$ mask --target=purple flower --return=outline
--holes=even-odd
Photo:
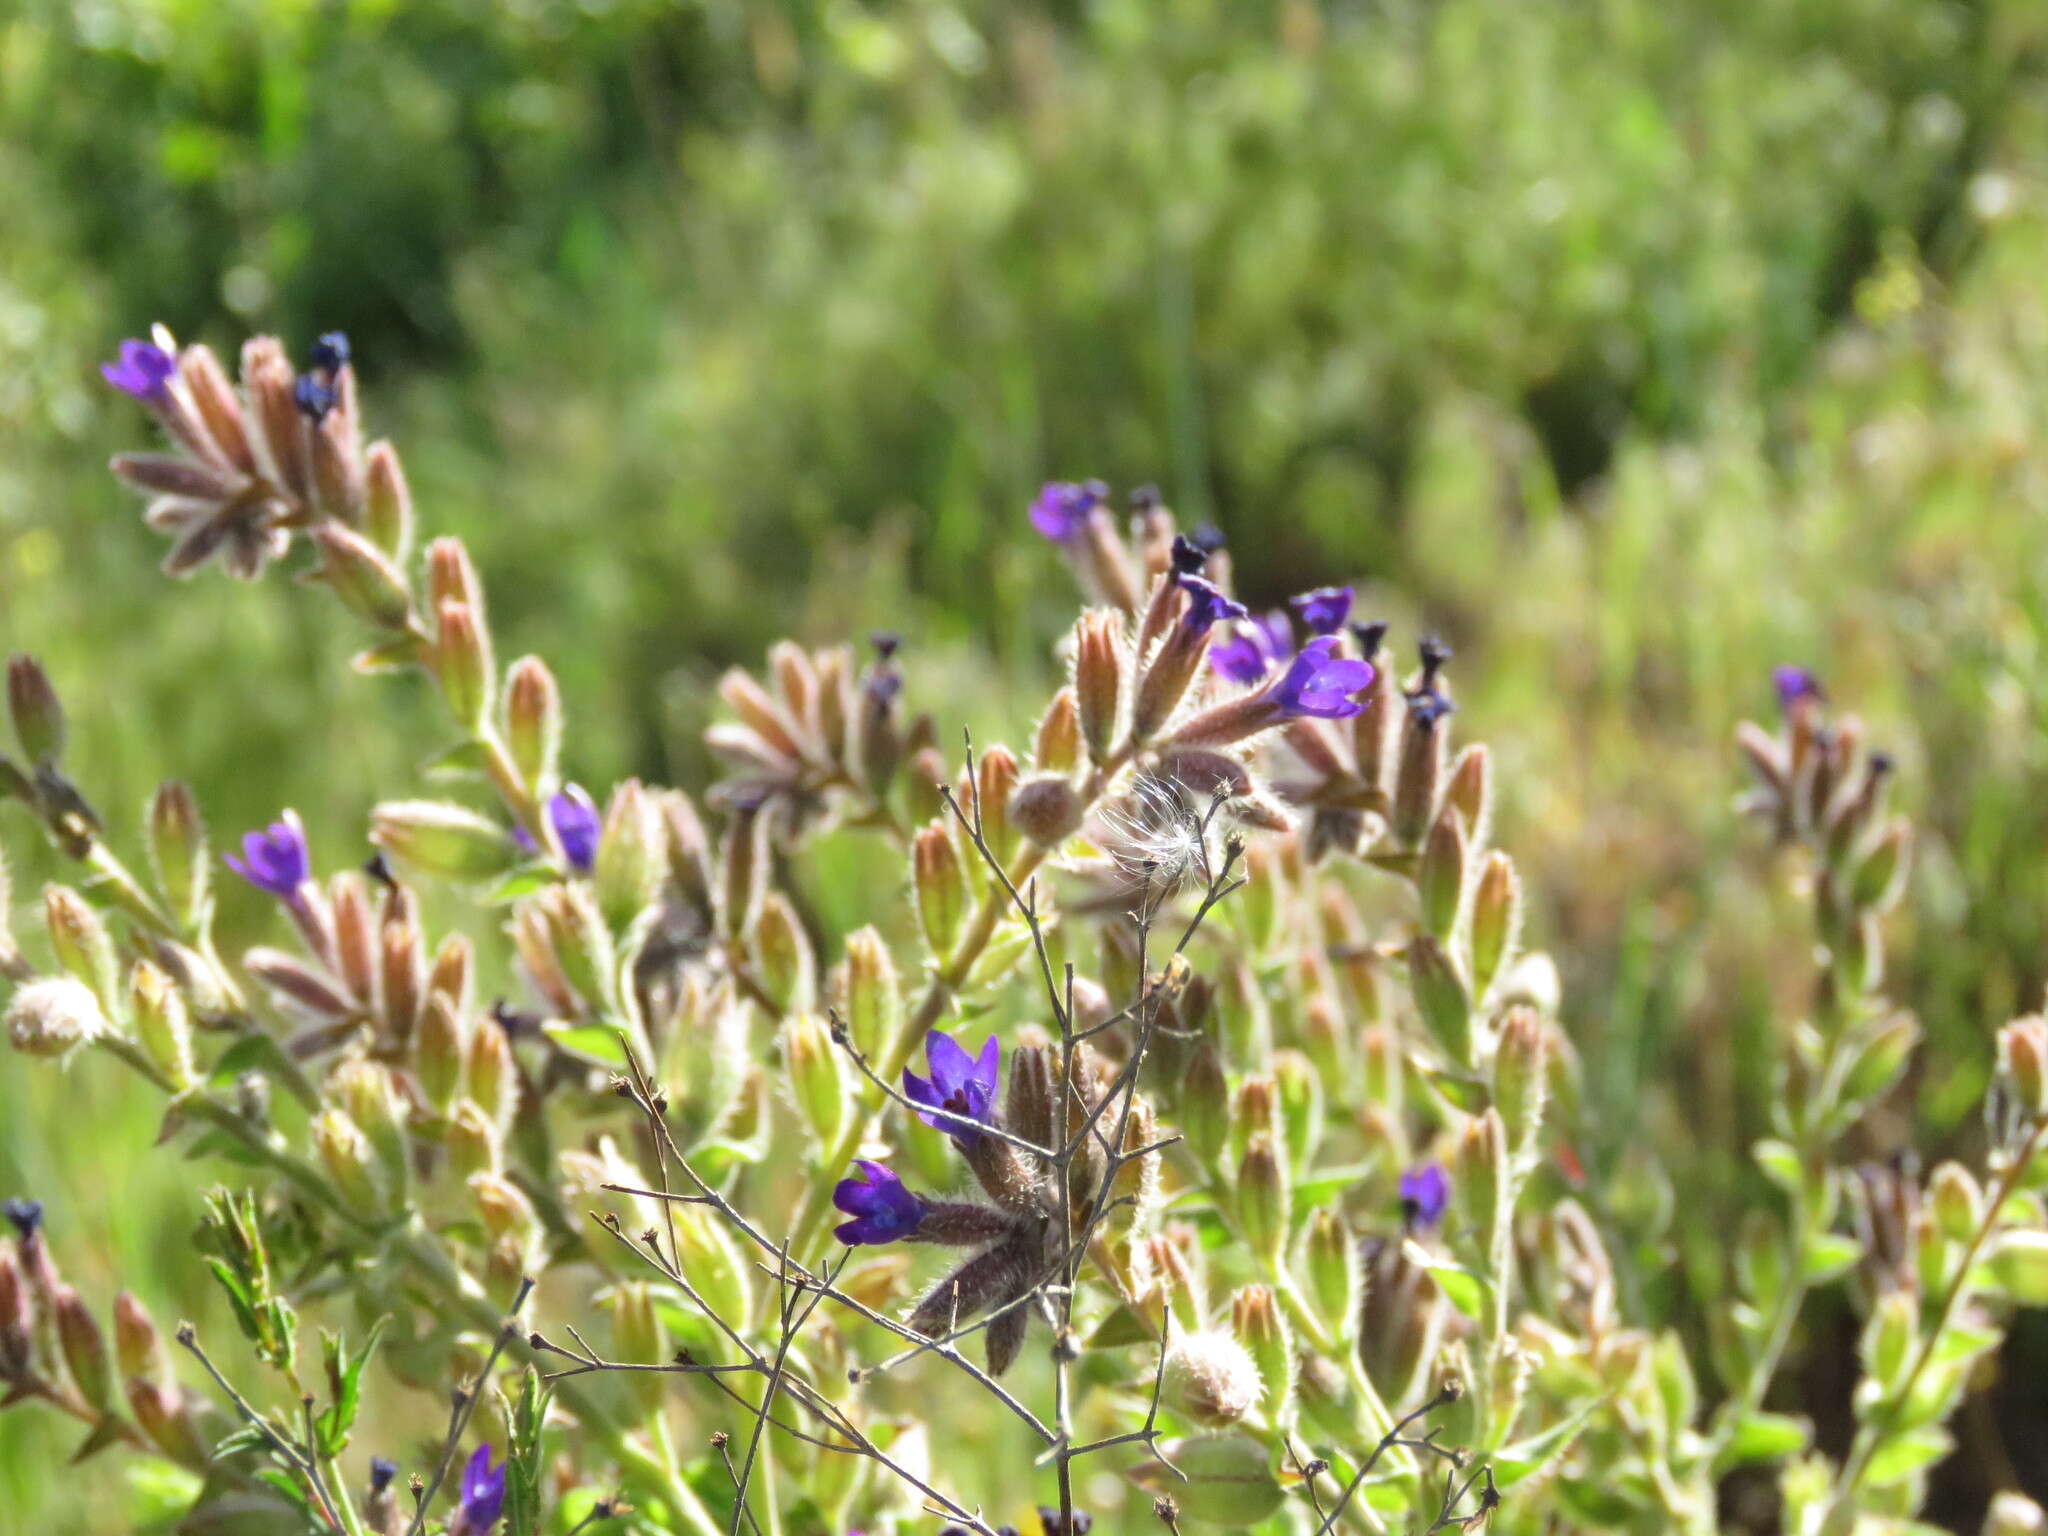
[[[1289,600],[1289,606],[1311,634],[1318,636],[1335,634],[1344,624],[1353,603],[1354,589],[1349,585],[1340,587],[1324,587],[1301,594]]]
[[[279,820],[263,830],[244,834],[242,858],[227,854],[224,861],[232,871],[256,887],[289,902],[309,877],[309,851],[303,827],[295,812],[287,809]]]
[[[1175,578],[1189,599],[1189,604],[1181,622],[1194,630],[1205,632],[1219,621],[1246,618],[1248,611],[1242,604],[1231,599],[1212,583],[1199,576],[1183,574]]]
[[[1286,615],[1278,609],[1261,616],[1236,623],[1228,640],[1212,641],[1207,654],[1212,668],[1230,681],[1250,686],[1261,682],[1274,664],[1292,654],[1292,630]]]
[[[370,1463],[370,1488],[373,1493],[381,1493],[394,1481],[400,1469],[397,1461],[381,1456],[373,1456]]]
[[[1811,699],[1817,702],[1825,698],[1825,694],[1816,674],[1806,667],[1794,665],[1779,665],[1773,669],[1772,679],[1782,710],[1790,711],[1800,700]]]
[[[843,1179],[835,1187],[832,1200],[836,1209],[856,1219],[838,1225],[834,1235],[845,1245],[881,1244],[914,1235],[925,1216],[925,1202],[904,1186],[901,1180],[885,1163],[856,1159],[855,1166],[864,1177]]]
[[[480,1445],[465,1466],[461,1478],[458,1511],[449,1528],[450,1536],[485,1536],[501,1516],[509,1459],[492,1468],[490,1444],[486,1442]]]
[[[319,336],[309,349],[310,366],[314,369],[324,371],[331,375],[349,363],[351,356],[350,344],[346,332],[334,331]]]
[[[44,1207],[40,1200],[17,1197],[9,1197],[0,1207],[0,1213],[15,1230],[18,1236],[25,1240],[35,1234],[42,1224]]]
[[[602,827],[602,818],[593,800],[580,785],[570,784],[548,799],[546,810],[550,824],[572,869],[585,875],[593,868]],[[531,835],[522,827],[513,827],[512,836],[521,848],[531,854],[539,851]]]
[[[952,1136],[962,1151],[977,1145],[982,1133],[961,1121],[986,1121],[994,1100],[1000,1069],[1000,1049],[993,1034],[985,1042],[978,1059],[970,1056],[956,1041],[936,1029],[927,1034],[927,1058],[931,1076],[926,1080],[906,1068],[903,1074],[904,1093],[915,1103],[926,1107],[918,1112],[925,1123]]]
[[[1107,500],[1108,487],[1098,479],[1083,483],[1054,481],[1045,483],[1030,510],[1030,519],[1034,528],[1043,536],[1056,542],[1067,542],[1079,536],[1092,512]]]
[[[337,399],[334,389],[313,374],[301,374],[294,382],[294,400],[299,412],[317,425],[336,407]]]
[[[1433,1162],[1408,1169],[1401,1174],[1397,1185],[1405,1223],[1412,1228],[1432,1228],[1441,1220],[1449,1201],[1449,1180],[1441,1164]]]
[[[1348,718],[1361,712],[1363,706],[1351,697],[1371,683],[1376,673],[1371,663],[1332,655],[1338,640],[1333,636],[1320,636],[1307,643],[1275,686],[1273,697],[1283,711],[1283,718],[1307,716],[1330,719]]]
[[[101,372],[107,382],[137,400],[148,401],[161,395],[177,371],[177,362],[169,353],[149,342],[131,338],[121,343],[118,360],[102,365]]]

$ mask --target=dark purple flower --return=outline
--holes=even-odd
[[[1045,483],[1030,510],[1031,525],[1043,536],[1056,542],[1067,542],[1079,536],[1089,517],[1107,499],[1108,487],[1098,479],[1083,483],[1054,481]]]
[[[294,384],[294,400],[299,411],[317,425],[336,407],[337,397],[333,388],[317,376],[309,373],[299,375]]]
[[[296,813],[287,809],[279,820],[263,830],[244,834],[242,858],[227,854],[224,861],[229,868],[249,883],[277,897],[290,901],[309,877],[309,853],[305,833]]]
[[[1176,533],[1171,546],[1170,559],[1171,567],[1176,575],[1193,576],[1199,575],[1206,565],[1209,554],[1184,533]]]
[[[1440,1164],[1433,1162],[1408,1169],[1401,1174],[1397,1185],[1405,1223],[1412,1228],[1431,1228],[1440,1221],[1448,1204],[1450,1190],[1447,1174]]]
[[[993,1034],[985,1042],[978,1059],[970,1056],[956,1041],[936,1029],[927,1034],[927,1059],[931,1075],[928,1080],[905,1068],[902,1078],[906,1096],[921,1107],[920,1117],[927,1125],[950,1134],[963,1151],[977,1144],[982,1133],[961,1121],[986,1121],[995,1097],[1000,1069],[1000,1049]]]
[[[586,874],[593,868],[602,827],[602,818],[593,800],[580,785],[571,784],[549,798],[546,809],[550,824],[574,872]],[[532,838],[521,826],[512,830],[514,841],[529,854],[539,852]]]
[[[101,372],[107,382],[135,399],[146,401],[158,397],[178,371],[176,361],[169,353],[149,342],[131,338],[121,343],[118,360],[102,365]]]
[[[1230,681],[1251,686],[1262,681],[1275,663],[1292,654],[1292,630],[1286,615],[1277,609],[1262,616],[1241,621],[1234,626],[1228,640],[1212,641],[1207,654],[1212,668]]]
[[[1782,710],[1790,711],[1802,699],[1823,700],[1825,694],[1817,675],[1806,667],[1794,665],[1779,665],[1773,669],[1772,679]]]
[[[1275,687],[1273,697],[1287,718],[1306,716],[1330,719],[1348,718],[1361,712],[1362,706],[1352,696],[1370,684],[1376,672],[1371,663],[1332,655],[1338,640],[1333,636],[1320,636],[1311,640],[1295,658]]]
[[[1335,634],[1344,624],[1354,600],[1354,589],[1349,585],[1340,587],[1324,587],[1301,594],[1289,600],[1289,606],[1311,634],[1318,636]]]
[[[1351,625],[1350,630],[1362,658],[1369,662],[1373,660],[1383,642],[1389,626],[1383,619],[1368,623]]]
[[[351,351],[347,335],[340,331],[333,331],[319,336],[309,349],[310,366],[316,370],[321,370],[331,375],[350,363]]]
[[[386,1489],[396,1477],[400,1469],[397,1461],[381,1456],[373,1456],[370,1463],[370,1486],[372,1493],[379,1493]]]
[[[1426,731],[1432,729],[1445,718],[1456,712],[1456,705],[1449,697],[1433,687],[1421,688],[1406,696],[1409,712],[1414,722]]]
[[[1418,688],[1423,691],[1434,690],[1436,678],[1444,666],[1452,658],[1453,650],[1434,635],[1422,637],[1418,642],[1418,653],[1422,666],[1422,675]]]
[[[505,1494],[509,1458],[494,1468],[491,1464],[491,1447],[487,1442],[480,1445],[465,1466],[460,1482],[458,1511],[450,1526],[450,1536],[486,1536],[500,1517]]]
[[[40,1229],[44,1213],[43,1203],[39,1200],[11,1196],[0,1207],[0,1212],[14,1229],[19,1237],[26,1240]]]
[[[863,1177],[840,1180],[833,1191],[834,1208],[855,1218],[836,1227],[835,1236],[847,1246],[881,1244],[914,1235],[925,1216],[925,1201],[904,1186],[901,1180],[885,1163],[857,1159],[854,1164]]]
[[[1093,1524],[1092,1516],[1078,1509],[1073,1512],[1071,1522],[1064,1519],[1057,1508],[1041,1506],[1037,1510],[1042,1530],[1042,1536],[1088,1536]]]
[[[1183,574],[1176,577],[1179,586],[1188,595],[1189,604],[1181,622],[1194,630],[1206,631],[1219,621],[1246,618],[1248,611],[1242,604],[1231,599],[1212,583],[1199,576]]]

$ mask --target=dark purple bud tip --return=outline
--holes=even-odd
[[[176,360],[167,352],[151,343],[136,339],[122,341],[117,360],[103,365],[101,371],[104,379],[116,388],[138,400],[151,400],[162,394],[176,373]]]
[[[1429,686],[1442,668],[1453,656],[1452,649],[1435,636],[1424,636],[1418,643],[1418,650],[1424,674],[1424,687]]]
[[[977,1057],[972,1057],[951,1037],[935,1030],[928,1033],[926,1042],[929,1079],[904,1068],[903,1092],[919,1109],[919,1116],[928,1126],[949,1134],[963,1151],[977,1145],[982,1135],[971,1122],[988,1122],[1000,1076],[1000,1048],[994,1035],[989,1036]]]
[[[1441,1219],[1448,1205],[1450,1190],[1448,1176],[1440,1164],[1433,1162],[1405,1170],[1398,1181],[1398,1192],[1405,1224],[1411,1229],[1433,1228]]]
[[[1454,702],[1445,695],[1433,688],[1424,688],[1406,696],[1411,718],[1424,731],[1433,729],[1456,709]]]
[[[44,1206],[40,1200],[12,1196],[0,1205],[0,1213],[14,1228],[18,1236],[24,1240],[33,1236],[40,1228],[44,1217]]]
[[[1071,1519],[1063,1518],[1058,1509],[1041,1506],[1037,1511],[1044,1536],[1086,1536],[1092,1528],[1092,1516],[1080,1510],[1073,1511]]]
[[[373,1494],[383,1492],[396,1477],[400,1469],[397,1461],[381,1456],[374,1456],[370,1463],[370,1489]]]
[[[1307,592],[1290,599],[1288,605],[1312,635],[1332,635],[1342,628],[1354,601],[1354,589],[1348,586],[1326,587]]]
[[[835,1227],[835,1237],[848,1246],[881,1244],[913,1236],[923,1221],[926,1207],[923,1199],[905,1187],[900,1179],[886,1164],[857,1159],[854,1166],[862,1176],[838,1181],[833,1191],[834,1208],[854,1218]]]
[[[1365,660],[1372,661],[1377,655],[1389,628],[1388,621],[1380,620],[1367,623],[1349,625],[1350,631]]]
[[[1896,766],[1896,761],[1892,754],[1881,750],[1874,750],[1868,756],[1868,770],[1873,777],[1882,777],[1892,772]]]
[[[1163,499],[1159,488],[1155,485],[1148,483],[1135,487],[1129,494],[1128,499],[1131,510],[1141,514],[1157,509],[1162,503]]]
[[[1789,711],[1803,700],[1824,701],[1825,692],[1816,674],[1806,667],[1794,665],[1779,665],[1772,670],[1772,681],[1782,710]]]
[[[1085,527],[1088,518],[1107,496],[1107,486],[1101,481],[1092,480],[1085,483],[1048,481],[1041,489],[1030,510],[1030,519],[1034,528],[1043,536],[1056,542],[1067,542],[1079,536]]]
[[[317,424],[335,407],[337,401],[334,389],[313,374],[302,374],[295,380],[294,399],[299,411]]]
[[[338,330],[322,334],[309,348],[309,360],[311,368],[333,374],[349,363],[351,359],[350,343],[346,334]]]
[[[294,811],[286,810],[281,819],[265,829],[244,834],[242,856],[227,855],[223,861],[235,873],[254,886],[284,900],[291,898],[310,876],[309,851],[302,825]]]
[[[1196,526],[1189,536],[1192,542],[1207,555],[1213,555],[1225,547],[1226,539],[1221,529],[1212,523],[1205,522]]]
[[[868,637],[869,642],[875,653],[878,661],[887,662],[893,658],[901,646],[903,637],[899,632],[887,629],[871,630]]]
[[[1176,575],[1187,576],[1199,575],[1207,564],[1208,553],[1182,532],[1174,537],[1171,552],[1171,567]]]
[[[1183,623],[1193,629],[1204,632],[1221,620],[1246,618],[1249,612],[1243,605],[1229,598],[1218,587],[1198,576],[1183,573],[1175,578],[1189,599],[1189,605],[1182,619]]]

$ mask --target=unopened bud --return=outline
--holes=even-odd
[[[10,1044],[29,1056],[62,1057],[107,1032],[110,1027],[101,1006],[88,987],[69,977],[53,977],[26,982],[13,993],[4,1016]]]
[[[719,916],[721,935],[730,943],[736,943],[750,933],[768,884],[768,825],[756,807],[737,808],[724,838],[721,853]]]
[[[116,1295],[113,1308],[116,1361],[121,1378],[140,1377],[158,1381],[167,1375],[163,1358],[161,1337],[146,1308],[132,1292],[124,1290]]]
[[[1082,746],[1082,736],[1076,689],[1070,685],[1059,690],[1039,722],[1034,741],[1033,766],[1043,773],[1069,774],[1079,765]]]
[[[1009,819],[1019,832],[1041,848],[1056,849],[1081,826],[1085,807],[1079,793],[1065,774],[1043,774],[1029,779],[1018,788],[1010,804]]]
[[[1255,1074],[1247,1077],[1240,1083],[1232,1104],[1230,1127],[1230,1144],[1234,1155],[1241,1157],[1253,1136],[1263,1134],[1272,1137],[1278,1146],[1285,1147],[1284,1130],[1281,1119],[1278,1084],[1270,1074]]]
[[[1489,750],[1483,743],[1473,743],[1463,749],[1453,764],[1444,792],[1444,803],[1458,811],[1471,845],[1476,848],[1484,846],[1489,828],[1492,796]]]
[[[536,793],[555,779],[563,724],[561,695],[553,673],[538,656],[528,655],[514,662],[507,675],[504,710],[507,746],[515,767],[530,792]]]
[[[464,604],[447,600],[440,605],[434,652],[435,671],[451,714],[460,725],[471,731],[481,729],[493,705],[495,670],[489,635],[479,614]]]
[[[383,1212],[385,1200],[371,1147],[365,1134],[343,1110],[331,1106],[314,1117],[310,1130],[311,1138],[322,1163],[345,1202],[361,1215],[375,1215]]]
[[[450,1167],[464,1181],[478,1173],[500,1171],[501,1139],[495,1126],[480,1106],[465,1097],[456,1107],[446,1127],[445,1141]]]
[[[1436,818],[1424,843],[1416,875],[1420,912],[1424,929],[1440,941],[1448,941],[1456,926],[1462,909],[1468,856],[1468,843],[1462,816],[1447,799],[1443,813]]]
[[[316,524],[309,532],[323,559],[311,578],[328,584],[348,609],[374,626],[387,631],[405,631],[412,622],[412,597],[400,572],[381,548],[338,522],[328,520]]]
[[[443,941],[436,953],[427,978],[426,989],[429,995],[437,993],[449,999],[459,1012],[466,1011],[472,1004],[473,949],[467,937],[460,934],[449,934]]]
[[[1363,1293],[1357,1238],[1341,1215],[1326,1207],[1318,1207],[1311,1217],[1307,1235],[1305,1261],[1309,1295],[1326,1329],[1337,1339],[1348,1338],[1355,1329]]]
[[[684,900],[699,913],[710,914],[714,907],[714,863],[710,842],[694,803],[681,791],[669,790],[660,795],[660,809],[666,832],[666,850],[669,874]]]
[[[466,547],[458,537],[443,537],[432,540],[427,551],[427,579],[428,593],[434,608],[451,601],[465,604],[481,615],[485,606],[482,583]]]
[[[613,1286],[608,1298],[615,1357],[625,1362],[651,1364],[667,1361],[669,1348],[650,1288],[644,1281],[628,1280]],[[643,1371],[626,1373],[644,1413],[658,1412],[667,1388],[661,1373]]]
[[[1968,1243],[1975,1237],[1981,1220],[1981,1192],[1976,1180],[1962,1164],[1951,1161],[1938,1165],[1930,1179],[1929,1202],[1936,1222],[1943,1235],[1953,1242]]]
[[[1894,905],[1902,892],[1910,859],[1913,835],[1911,823],[1902,818],[1893,820],[1857,865],[1851,884],[1851,903],[1858,912],[1883,913]]]
[[[84,898],[71,888],[55,884],[44,887],[45,916],[54,956],[63,969],[88,987],[109,1019],[118,1016],[118,964],[112,937],[104,919]]]
[[[148,847],[151,864],[158,884],[178,921],[188,929],[195,925],[205,905],[208,880],[208,862],[205,825],[195,798],[187,786],[172,780],[161,785],[151,800],[148,823]]]
[[[485,1171],[473,1175],[466,1181],[485,1231],[494,1240],[509,1239],[523,1250],[540,1231],[539,1218],[531,1200],[518,1186],[502,1175]]]
[[[895,1035],[902,1010],[900,982],[891,951],[878,930],[867,925],[846,938],[842,986],[842,1009],[853,1044],[872,1061]]]
[[[1204,1167],[1212,1166],[1222,1153],[1229,1139],[1231,1098],[1222,1063],[1213,1043],[1205,1037],[1196,1046],[1180,1090],[1179,1127],[1191,1150]]]
[[[791,1016],[780,1031],[784,1065],[797,1107],[817,1145],[832,1145],[843,1126],[848,1109],[847,1088],[840,1053],[823,1021],[813,1014],[803,1013]]]
[[[1456,1066],[1468,1068],[1472,1065],[1470,994],[1452,959],[1439,941],[1426,933],[1413,937],[1407,950],[1411,987],[1419,1014],[1432,1037]]]
[[[1251,1356],[1263,1386],[1264,1405],[1268,1416],[1279,1420],[1292,1417],[1295,1373],[1295,1352],[1289,1328],[1272,1290],[1264,1285],[1250,1285],[1238,1291],[1232,1301],[1233,1334]]]
[[[2007,1025],[2000,1033],[2001,1068],[2022,1111],[2034,1117],[2048,1116],[2048,1021],[2037,1015],[2029,1015]]]
[[[1492,850],[1482,863],[1473,901],[1470,943],[1474,992],[1484,998],[1513,951],[1519,935],[1522,901],[1520,881],[1511,857],[1502,850]]]
[[[1861,1343],[1861,1351],[1866,1374],[1881,1396],[1887,1396],[1898,1386],[1911,1354],[1917,1326],[1915,1298],[1906,1291],[1895,1289],[1880,1296],[1865,1327]]]
[[[1122,662],[1118,640],[1119,618],[1112,612],[1098,609],[1082,614],[1075,628],[1075,670],[1074,687],[1081,733],[1091,761],[1099,766],[1109,758],[1117,726],[1123,685]]]
[[[1010,806],[1021,774],[1014,754],[1008,747],[998,744],[985,749],[976,764],[976,808],[968,808],[971,816],[978,814],[983,839],[998,861],[1007,865],[1018,844],[1018,831],[1011,823]]]
[[[68,1284],[59,1284],[50,1298],[58,1340],[67,1370],[82,1399],[102,1415],[111,1409],[114,1399],[114,1379],[101,1328],[76,1290]]]
[[[430,875],[460,881],[483,881],[505,873],[521,857],[517,846],[501,827],[466,809],[449,803],[414,800],[382,803],[372,813],[372,841],[399,860]]]
[[[1249,1351],[1227,1332],[1205,1331],[1172,1338],[1168,1344],[1162,1374],[1162,1392],[1166,1402],[1187,1419],[1206,1427],[1220,1427],[1243,1419],[1259,1406],[1263,1390],[1259,1371]]]
[[[2048,1531],[2048,1513],[2037,1503],[2023,1494],[2008,1490],[1994,1494],[1980,1536],[2044,1536]]]
[[[613,792],[604,817],[593,869],[593,885],[601,914],[614,932],[622,932],[654,901],[659,882],[666,869],[666,831],[654,803],[637,779],[626,779]]]
[[[967,915],[968,890],[965,873],[954,843],[944,823],[935,821],[919,829],[913,842],[913,878],[921,927],[929,951],[942,961],[951,956]]]
[[[410,550],[414,524],[413,501],[398,455],[389,441],[380,440],[371,444],[365,453],[365,508],[364,531],[373,544],[395,563],[402,563]]]
[[[517,1066],[507,1032],[494,1018],[479,1019],[471,1039],[467,1061],[468,1096],[483,1110],[487,1118],[502,1134],[510,1130],[518,1102],[519,1090]]]
[[[1277,1091],[1277,1109],[1284,1145],[1290,1165],[1298,1168],[1307,1166],[1318,1144],[1324,1125],[1324,1096],[1318,1072],[1303,1053],[1293,1050],[1275,1052],[1272,1061],[1272,1075]]]
[[[1468,1121],[1451,1157],[1450,1179],[1466,1225],[1488,1233],[1499,1216],[1499,1201],[1508,1179],[1508,1153],[1506,1132],[1499,1111],[1492,1109]]]
[[[430,995],[421,1016],[414,1044],[414,1071],[423,1096],[430,1107],[440,1114],[447,1114],[460,1087],[464,1054],[461,1025],[452,1000],[437,992]]]
[[[1513,1148],[1522,1149],[1532,1145],[1542,1121],[1547,1093],[1549,1040],[1546,1028],[1534,1010],[1522,1004],[1510,1009],[1503,1020],[1494,1065],[1494,1101],[1505,1124]]]
[[[1399,773],[1394,793],[1392,829],[1400,847],[1415,847],[1431,824],[1443,775],[1447,728],[1444,708],[1432,694],[1409,699],[1401,734]]]
[[[129,1001],[136,1037],[158,1069],[163,1072],[175,1091],[182,1091],[194,1082],[190,1021],[185,1002],[167,974],[150,960],[138,960],[130,973]]]
[[[780,1011],[807,1010],[816,1006],[816,961],[811,941],[791,901],[780,892],[771,892],[765,897],[752,936],[750,952],[754,963],[755,979]]]
[[[1278,1265],[1284,1254],[1289,1230],[1290,1194],[1288,1173],[1272,1137],[1263,1133],[1251,1137],[1239,1166],[1236,1194],[1239,1219],[1246,1241],[1256,1255],[1269,1264]]]
[[[24,754],[35,766],[54,765],[63,757],[67,732],[64,710],[47,673],[34,657],[18,653],[9,659],[7,675],[7,701],[14,729]]]

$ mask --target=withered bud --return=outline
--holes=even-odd
[[[1082,735],[1076,690],[1071,684],[1058,690],[1039,723],[1034,738],[1033,763],[1043,773],[1069,774],[1079,766],[1082,746]]]
[[[1433,820],[1443,776],[1449,702],[1432,692],[1409,696],[1401,732],[1400,765],[1394,796],[1391,826],[1397,842],[1406,849],[1418,845]]]
[[[89,988],[68,976],[29,981],[14,991],[4,1018],[10,1042],[17,1049],[32,1056],[62,1057],[109,1031],[109,1025],[97,999]]]
[[[1041,1147],[1052,1147],[1055,1135],[1055,1079],[1052,1052],[1045,1046],[1030,1045],[1016,1047],[1012,1053],[1003,1124],[1015,1134]]]
[[[295,394],[296,375],[280,342],[275,337],[259,336],[245,341],[240,358],[241,380],[251,408],[250,439],[262,474],[303,504],[311,499],[309,424],[299,410]]]
[[[1018,787],[1009,804],[1006,822],[1040,848],[1056,849],[1079,828],[1084,817],[1085,806],[1080,794],[1065,773],[1047,773],[1030,778]]]
[[[124,1378],[140,1377],[152,1380],[162,1379],[166,1374],[161,1335],[141,1302],[131,1291],[123,1290],[116,1294],[113,1309],[116,1359],[120,1375]]]
[[[1162,1378],[1162,1392],[1167,1402],[1184,1417],[1206,1427],[1218,1427],[1240,1421],[1258,1408],[1263,1392],[1260,1373],[1249,1351],[1231,1335],[1215,1330],[1175,1336],[1167,1346]]]
[[[243,475],[253,474],[257,467],[240,404],[223,366],[211,349],[199,343],[185,347],[179,354],[178,375],[204,428],[227,462]]]
[[[1119,640],[1120,621],[1114,612],[1098,609],[1085,612],[1077,621],[1074,633],[1074,687],[1081,733],[1091,762],[1100,765],[1109,759],[1117,727],[1123,688],[1123,662]]]

